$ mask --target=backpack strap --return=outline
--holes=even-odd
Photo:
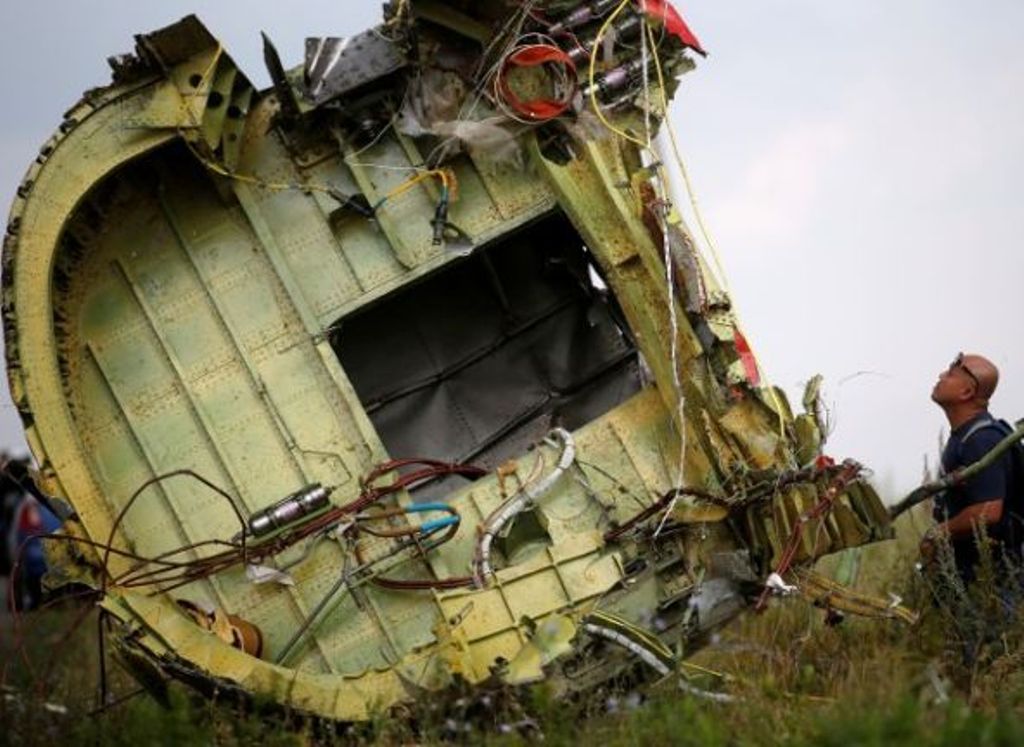
[[[956,461],[962,465],[963,455],[963,449],[968,440],[981,431],[987,428],[994,427],[998,427],[995,419],[988,413],[985,418],[979,420],[970,426],[970,427],[959,440],[956,446]]]
[[[997,420],[990,415],[985,419],[979,420],[966,432],[961,440],[961,444],[967,442],[973,435],[986,428],[992,427],[1002,431],[1005,435],[1009,435],[1013,430],[1011,426],[1003,420]]]

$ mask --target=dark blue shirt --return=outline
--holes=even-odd
[[[970,506],[1007,498],[1012,484],[1012,457],[1008,451],[991,465],[962,484],[948,490],[935,499],[933,513],[936,521],[941,522],[953,518]],[[942,467],[945,474],[978,461],[1001,441],[1008,433],[988,412],[983,412],[952,431],[942,455]],[[978,551],[973,537],[952,540],[957,567],[965,579],[973,578],[973,569],[978,559]],[[998,524],[991,532],[993,539],[1001,540]],[[985,421],[993,424],[979,427]]]

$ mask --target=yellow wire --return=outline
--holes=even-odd
[[[178,132],[188,148],[197,159],[212,171],[216,173],[234,180],[259,186],[276,191],[292,188],[291,184],[265,182],[255,177],[233,172],[214,160],[208,158],[199,152],[179,125]],[[211,61],[201,76],[199,84],[195,87],[200,94],[204,88],[208,80],[214,71],[220,59],[223,49],[219,41]],[[177,87],[182,114],[187,114],[193,127],[199,127],[202,122],[197,122],[193,113],[186,103],[190,96],[195,96],[195,93],[188,93]]]
[[[195,157],[212,171],[218,174],[237,181],[251,184],[275,191],[297,188],[294,184],[267,182],[256,177],[233,172],[218,162],[208,158],[199,152],[180,126],[178,132],[185,144]],[[210,63],[202,74],[196,89],[201,92],[219,62],[223,49],[219,41]],[[186,102],[189,96],[194,94],[189,94],[177,88],[180,100],[182,113],[188,115],[193,127],[198,127],[202,124],[196,121]],[[318,191],[329,192],[329,188],[318,185],[308,185],[300,188]]]
[[[215,69],[223,52],[223,45],[218,41],[217,46],[213,54],[211,61],[201,76],[198,85],[195,86],[196,92],[191,94],[187,94],[175,86],[179,95],[182,113],[188,115],[193,127],[198,127],[202,124],[196,121],[194,113],[189,108],[186,102],[189,97],[201,94],[206,85],[208,80]]]
[[[436,169],[421,172],[413,177],[397,186],[385,195],[380,202],[380,205],[402,194],[410,189],[418,183],[428,178],[434,177],[440,180],[445,188],[449,191],[450,196],[455,183],[455,179],[454,174],[447,169]]]
[[[606,19],[600,28],[594,41],[589,60],[589,88],[591,104],[596,115],[603,126],[620,137],[643,148],[648,147],[645,143],[612,124],[604,115],[597,101],[595,81],[595,71],[597,55],[604,37],[609,27],[630,2],[630,0],[623,0]]]
[[[681,156],[674,130],[668,112],[668,103],[663,73],[653,33],[649,25],[645,26],[651,48],[658,81],[664,123],[668,131],[674,155],[683,177],[692,207],[706,243],[711,250],[723,285],[731,298],[732,294],[714,244],[710,239],[699,210],[684,162]],[[785,422],[782,406],[775,388],[770,382],[748,337],[743,331],[738,312],[733,308],[733,314],[736,328],[746,340],[752,356],[775,406],[779,424],[779,435],[785,437]]]
[[[255,176],[232,171],[219,162],[201,154],[183,131],[179,127],[179,133],[192,154],[211,171],[234,181],[245,183],[272,191],[284,191],[288,190],[309,191],[331,195],[335,192],[329,185],[313,183],[301,183],[271,182]],[[454,201],[457,184],[454,173],[447,169],[435,169],[420,172],[386,194],[379,204],[383,204],[405,192],[424,179],[432,177],[438,178],[449,193],[450,199]],[[202,74],[197,89],[203,89],[218,63],[223,50],[222,46],[219,42],[210,63]],[[183,113],[188,114],[194,127],[199,125],[185,103],[187,94],[178,88]]]
[[[207,79],[211,74],[219,61],[220,57],[223,52],[223,45],[218,41],[217,47],[214,53],[213,58],[201,77],[200,86],[206,83]]]

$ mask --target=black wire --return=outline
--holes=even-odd
[[[106,662],[105,630],[104,626],[105,620],[105,614],[102,610],[97,618],[98,647],[99,665],[99,700],[97,708],[102,708],[106,706],[107,702],[108,686]]]
[[[105,713],[111,709],[131,700],[139,695],[148,693],[150,691],[145,687],[141,687],[137,689],[117,698],[109,703],[93,709],[86,713],[86,718],[92,718]]]

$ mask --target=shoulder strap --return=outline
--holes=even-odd
[[[986,419],[980,420],[971,426],[961,439],[961,443],[968,441],[973,435],[986,428],[992,427],[1004,432],[1004,434],[1009,434],[1012,430],[1008,423],[1002,420],[996,420],[989,415]]]
[[[972,425],[957,444],[957,457],[961,458],[963,445],[977,433],[987,428],[993,428],[1005,435],[1012,433],[1014,429],[1004,420],[998,420],[989,415]],[[1011,478],[1015,484],[1011,489],[1011,493],[1024,493],[1024,448],[1018,442],[1011,450],[1012,469]],[[1024,502],[1024,494],[1019,497]]]

